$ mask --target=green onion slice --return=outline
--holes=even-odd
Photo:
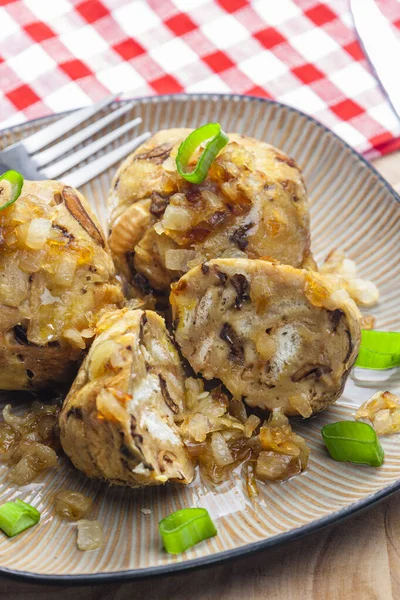
[[[165,549],[168,553],[177,554],[182,552],[202,541],[211,537],[217,535],[217,530],[207,510],[203,508],[188,508],[177,511],[166,517],[159,522],[159,529]]]
[[[40,519],[40,512],[32,506],[18,499],[17,500],[8,502],[0,506],[0,528],[8,537],[12,537],[37,524]]]
[[[176,161],[177,170],[181,176],[191,183],[199,184],[204,180],[212,163],[220,151],[229,141],[228,137],[223,131],[219,123],[209,123],[193,131],[181,144],[178,150]],[[187,167],[191,157],[196,149],[205,142],[207,142],[203,151],[199,158],[195,167],[192,171],[188,171]]]
[[[342,421],[324,426],[321,431],[322,437],[330,455],[335,461],[345,461],[360,464],[365,464],[377,467],[382,465],[384,460],[384,451],[377,437],[375,430],[369,425],[365,423],[352,421]]]
[[[362,340],[358,356],[356,361],[355,366],[370,369],[374,369],[379,370],[392,368],[400,365],[400,332],[385,332],[373,330],[362,330]]]
[[[0,205],[0,210],[4,209],[14,203],[20,195],[23,186],[24,180],[23,176],[18,172],[13,170],[9,170],[4,173],[0,176],[0,181],[7,181],[10,185],[9,190],[5,189],[7,197],[10,194],[10,198],[4,203]],[[2,199],[1,196],[2,186],[0,182],[0,200]]]

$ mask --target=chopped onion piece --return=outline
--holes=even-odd
[[[182,430],[183,434],[188,437],[188,438],[197,442],[204,442],[211,428],[210,427],[208,419],[203,415],[198,412],[185,421]]]
[[[32,421],[33,417],[28,413],[22,416],[19,416],[11,412],[12,406],[8,403],[4,408],[2,414],[4,421],[14,429],[18,431],[20,429],[28,425]]]
[[[292,408],[296,410],[298,414],[306,418],[310,417],[313,413],[308,394],[304,393],[301,393],[296,395],[289,398],[289,403]]]
[[[94,329],[90,328],[85,328],[80,332],[83,338],[88,339],[94,337],[95,333]]]
[[[35,401],[27,412],[20,416],[11,411],[11,406],[7,404],[3,411],[4,423],[0,423],[0,460],[8,463],[11,467],[7,475],[13,482],[19,485],[25,485],[36,479],[39,473],[58,464],[55,449],[59,448],[59,437],[58,424],[59,406],[54,404],[43,404]]]
[[[163,233],[164,233],[164,228],[161,222],[160,221],[156,223],[155,223],[153,227],[157,234],[160,235]]]
[[[360,306],[371,306],[377,303],[379,299],[379,290],[373,282],[357,277],[357,268],[356,264],[353,260],[346,258],[344,252],[340,250],[335,249],[330,252],[325,261],[320,268],[320,273],[336,278],[340,287],[344,288],[355,302]]]
[[[261,423],[260,418],[253,414],[249,416],[244,424],[244,436],[249,439],[252,435],[254,431],[258,426]]]
[[[284,480],[301,472],[301,467],[300,460],[296,457],[278,453],[273,451],[262,451],[258,457],[256,467],[256,477],[263,481],[271,481]]]
[[[93,380],[101,376],[106,370],[107,366],[110,362],[110,358],[114,351],[118,346],[115,341],[109,340],[105,340],[103,343],[99,344],[93,349],[90,357],[89,372],[90,378]]]
[[[179,271],[186,271],[188,266],[188,262],[194,258],[196,254],[195,250],[177,249],[170,249],[165,254],[165,264],[167,269]]]
[[[101,547],[104,541],[101,525],[98,521],[81,520],[78,521],[77,536],[77,543],[78,549],[84,551],[88,551],[97,549]]]
[[[162,164],[162,168],[166,171],[172,173],[172,172],[176,172],[176,167],[175,158],[171,156],[169,156]]]
[[[48,205],[54,198],[54,191],[52,188],[40,187],[36,190],[36,195],[38,199]],[[34,196],[35,200],[37,199]]]
[[[360,321],[360,325],[361,329],[368,330],[373,330],[375,327],[376,322],[376,318],[373,315],[369,314],[363,314],[361,317]]]
[[[365,419],[369,420],[378,435],[391,435],[400,431],[400,398],[388,391],[380,391],[372,396],[369,400],[365,401],[358,409],[355,416],[356,420]]]
[[[212,433],[211,442],[211,447],[213,455],[215,462],[218,466],[224,466],[232,463],[234,460],[230,451],[228,445],[223,436],[218,432]]]
[[[53,304],[59,301],[61,297],[57,296],[53,296],[50,291],[49,291],[46,287],[40,297],[40,300],[42,305]]]
[[[204,258],[202,254],[198,252],[196,252],[194,257],[187,263],[187,268],[188,270],[204,262]]]
[[[375,305],[379,300],[379,291],[377,287],[373,282],[359,278],[355,278],[346,282],[346,289],[350,295],[358,305],[367,307]]]
[[[117,348],[116,346],[110,356],[110,364],[113,369],[117,369],[123,367],[125,363],[125,359],[121,353],[121,349],[119,345]]]
[[[7,476],[9,480],[17,485],[26,485],[32,482],[37,477],[37,473],[32,464],[29,455],[27,455],[22,457],[20,461],[13,467],[8,471]]]
[[[34,480],[40,472],[44,471],[57,465],[57,456],[54,450],[48,446],[37,442],[31,442],[27,441],[20,444],[21,450],[19,454],[18,447],[12,459],[20,457],[16,465],[9,470],[8,475],[9,480],[19,485],[26,485]]]
[[[169,229],[178,231],[183,230],[183,231],[189,228],[192,222],[192,213],[187,209],[183,207],[178,207],[172,204],[169,204],[166,209],[162,220],[162,224],[165,229]]]
[[[41,249],[45,244],[49,236],[52,225],[51,221],[47,219],[41,218],[33,219],[29,225],[25,242],[26,246],[33,249]]]
[[[69,521],[77,521],[88,515],[92,507],[92,499],[78,492],[69,490],[61,490],[55,494],[54,501],[55,511],[60,517]]]
[[[75,274],[77,266],[77,258],[71,254],[63,251],[62,257],[57,266],[53,279],[53,283],[60,286],[64,287],[68,287],[72,284]]]
[[[225,207],[219,196],[213,192],[209,190],[206,189],[202,191],[202,196],[208,203],[210,208],[220,209],[221,207]]]
[[[73,346],[80,349],[84,349],[86,348],[86,344],[82,337],[81,333],[76,329],[71,328],[66,330],[63,333],[63,338],[66,340]]]
[[[36,273],[41,269],[45,254],[45,250],[39,251],[24,250],[20,252],[19,257],[18,265],[21,270],[27,273]],[[8,240],[8,244],[10,244],[10,240]]]
[[[334,310],[338,305],[342,304],[346,304],[350,300],[350,296],[346,290],[341,288],[334,291],[330,295],[322,305],[329,310]]]
[[[243,423],[246,421],[247,417],[246,409],[242,400],[233,398],[229,403],[229,410],[230,414],[234,416],[236,418]]]
[[[220,256],[220,258],[247,258],[247,254],[239,249],[237,248],[229,248],[224,251]]]

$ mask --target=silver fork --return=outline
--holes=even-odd
[[[18,170],[29,180],[55,179],[74,168],[76,169],[62,178],[63,182],[77,188],[92,179],[123,158],[151,136],[149,131],[100,156],[83,166],[79,167],[80,163],[141,123],[142,119],[138,118],[134,119],[96,140],[66,156],[67,152],[129,111],[133,107],[132,103],[125,104],[111,113],[89,125],[59,142],[43,150],[47,146],[84,122],[107,106],[116,99],[117,94],[100,101],[91,107],[80,109],[31,135],[20,142],[7,147],[0,152],[0,174],[9,169]]]

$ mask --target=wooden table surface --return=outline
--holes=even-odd
[[[271,549],[247,558],[184,574],[121,584],[109,584],[80,587],[60,587],[29,584],[0,577],[0,600],[49,600],[65,598],[69,600],[188,600],[301,600],[400,600],[400,492],[390,498],[354,517],[277,549]],[[400,152],[378,160],[374,164],[400,193]]]

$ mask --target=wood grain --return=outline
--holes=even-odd
[[[228,600],[296,600],[300,599],[313,600],[396,600],[400,598],[400,493],[351,519],[275,550],[269,550],[241,560],[185,574],[122,584],[109,584],[86,587],[62,587],[34,585],[0,577],[0,600],[47,600],[66,597],[70,600],[138,600],[143,598],[177,600],[213,600],[222,598]],[[400,152],[375,162],[378,168],[396,189],[400,191]]]

